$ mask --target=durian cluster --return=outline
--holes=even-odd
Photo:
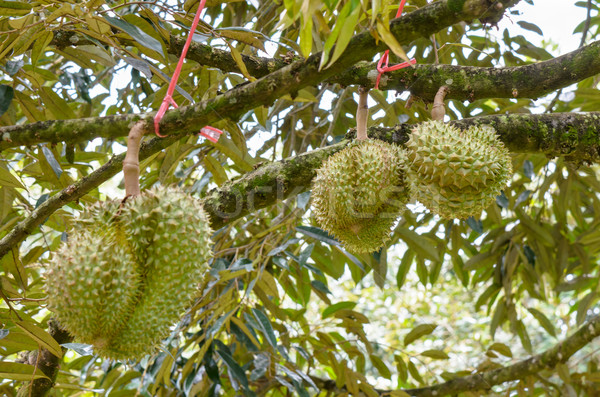
[[[476,216],[493,202],[512,174],[511,160],[508,151],[498,139],[493,128],[486,126],[472,127],[464,131],[439,121],[433,121],[420,124],[414,128],[405,149],[376,140],[355,141],[343,150],[328,158],[317,172],[312,188],[313,212],[319,225],[341,241],[348,250],[358,253],[372,252],[382,247],[389,238],[391,228],[399,216],[409,198],[418,200],[434,213],[449,219]]]
[[[211,245],[209,219],[200,202],[177,188],[156,188],[123,202],[117,201],[102,202],[86,210],[74,224],[67,243],[63,245],[49,263],[46,275],[49,309],[55,313],[60,324],[80,342],[93,345],[95,353],[111,359],[137,359],[154,352],[161,340],[168,334],[170,326],[177,320],[196,294],[198,285],[207,271]]]

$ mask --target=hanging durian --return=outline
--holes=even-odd
[[[357,253],[372,252],[382,247],[389,238],[391,228],[397,219],[409,197],[409,193],[405,179],[406,154],[402,148],[379,140],[366,139],[366,92],[361,92],[357,117],[357,139],[339,152],[328,158],[318,170],[312,185],[312,194],[313,212],[319,225],[338,239],[349,250]]]
[[[441,115],[435,116],[441,120],[427,122],[417,125],[413,130],[409,140],[406,144],[410,166],[409,177],[415,198],[422,203],[431,211],[445,218],[465,218],[479,215],[481,211],[494,202],[501,189],[506,186],[512,173],[512,166],[509,154],[503,143],[499,141],[493,128],[489,126],[475,126],[463,131],[442,122],[443,114],[443,95],[441,101],[442,110]]]
[[[50,261],[46,274],[49,309],[53,311],[61,325],[80,342],[93,345],[95,354],[114,359],[136,359],[155,351],[161,340],[168,334],[170,326],[175,323],[197,293],[197,288],[207,271],[211,245],[209,219],[200,202],[179,189],[159,187],[129,198],[125,202],[111,201],[98,204],[84,211],[79,219],[75,221],[67,243],[62,246]]]

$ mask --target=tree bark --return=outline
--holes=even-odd
[[[550,157],[563,156],[568,160],[578,164],[598,161],[600,154],[600,111],[581,114],[571,113],[560,113],[536,115],[522,114],[483,116],[449,122],[461,128],[486,124],[495,128],[501,141],[514,153],[541,153]],[[324,159],[345,147],[349,140],[294,157],[261,165],[255,170],[208,193],[204,200],[205,208],[210,216],[213,229],[217,229],[229,222],[247,214],[308,190],[311,181]],[[114,157],[98,169],[74,184],[67,187],[44,202],[0,240],[0,259],[30,234],[49,216],[64,205],[81,197],[120,172],[125,154]],[[397,144],[404,144],[408,139],[412,125],[402,124],[392,128],[370,127],[368,133],[370,137]],[[143,144],[140,150],[140,159],[144,159],[168,146],[183,136],[183,134],[163,138],[155,138]]]

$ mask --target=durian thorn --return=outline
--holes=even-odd
[[[357,135],[356,140],[362,140],[367,139],[367,130],[368,110],[368,106],[367,102],[368,96],[368,89],[364,87],[359,87],[359,100],[356,117],[357,129]]]
[[[140,194],[139,175],[139,151],[141,139],[146,131],[146,123],[140,120],[135,124],[133,126],[130,130],[127,141],[127,152],[123,163],[124,181],[126,197],[132,196],[136,196]]]
[[[432,107],[431,114],[432,119],[438,121],[443,121],[445,114],[445,109],[444,100],[446,95],[449,89],[446,85],[440,87],[436,94],[434,98],[434,102]]]

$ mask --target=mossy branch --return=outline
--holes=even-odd
[[[161,131],[168,131],[172,134],[197,132],[198,126],[209,125],[222,118],[236,119],[241,115],[261,105],[269,106],[276,100],[286,94],[294,93],[307,86],[312,86],[341,73],[358,62],[372,57],[385,48],[382,41],[377,42],[370,32],[364,32],[353,37],[345,50],[335,63],[326,69],[319,70],[321,52],[283,67],[256,81],[242,85],[212,99],[193,105],[178,108],[167,112],[160,125]],[[73,143],[98,137],[111,138],[128,135],[130,123],[141,119],[149,121],[155,113],[135,114],[73,120],[54,120],[0,128],[0,150],[23,145],[30,145],[42,142],[56,142],[67,141]],[[419,37],[428,37],[439,30],[462,21],[468,21],[478,18],[491,18],[503,16],[504,8],[490,7],[495,4],[513,5],[519,0],[466,0],[458,11],[454,0],[444,0],[432,3],[392,21],[389,27],[400,44],[407,44]]]
[[[539,115],[523,114],[484,116],[449,122],[461,128],[484,124],[493,126],[501,139],[513,153],[543,153],[550,157],[563,156],[568,160],[579,163],[597,161],[600,157],[600,112],[582,113],[566,113],[544,114]],[[262,165],[255,170],[210,192],[204,200],[206,209],[210,216],[212,228],[217,229],[229,222],[250,213],[307,190],[316,170],[325,158],[342,149],[347,141],[283,160]],[[48,199],[0,240],[0,259],[30,234],[49,216],[64,205],[78,199],[119,172],[124,158],[123,154],[113,158],[94,172]],[[406,142],[412,125],[403,124],[392,128],[372,127],[368,129],[368,136],[401,145]],[[145,158],[170,145],[183,135],[177,135],[163,139],[155,138],[143,144],[140,150],[140,159]]]
[[[483,116],[449,122],[461,128],[484,124],[493,126],[498,133],[499,137],[513,153],[543,153],[550,157],[561,156],[578,163],[598,161],[600,154],[600,112],[582,113],[562,113],[535,115],[525,114]],[[342,149],[349,141],[340,143],[283,160],[262,165],[255,170],[210,192],[205,199],[205,207],[211,218],[211,225],[215,230],[235,219],[307,190],[316,170],[325,158]],[[0,240],[0,258],[30,234],[49,216],[64,205],[78,199],[119,172],[124,158],[123,154],[113,158],[97,170],[71,185],[44,202]],[[372,127],[368,129],[368,136],[401,145],[406,142],[412,125],[403,124],[392,128]],[[155,138],[142,145],[140,152],[141,160],[163,149],[183,136],[179,135],[163,139]]]

